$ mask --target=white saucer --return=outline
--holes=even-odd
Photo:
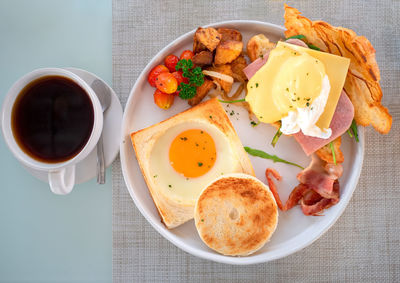
[[[112,99],[111,104],[104,114],[103,129],[103,142],[106,167],[110,166],[116,157],[119,151],[123,111],[119,99],[110,86],[94,74],[81,69],[73,68],[65,68],[65,69],[74,73],[83,79],[87,83],[90,85],[96,78],[102,81],[111,89]],[[78,184],[85,182],[96,176],[97,153],[95,147],[94,150],[83,160],[76,165],[76,172],[75,183]],[[24,166],[33,176],[47,183],[48,181],[48,176],[47,172],[32,169]]]

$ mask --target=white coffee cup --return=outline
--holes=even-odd
[[[16,158],[24,165],[33,169],[48,172],[48,180],[52,192],[56,194],[67,194],[71,192],[75,183],[75,168],[76,164],[86,158],[95,147],[100,137],[103,126],[103,114],[101,105],[94,91],[87,83],[74,73],[60,68],[45,68],[35,70],[25,75],[16,82],[13,85],[8,92],[3,103],[1,116],[2,122],[2,132],[7,145]],[[14,136],[12,129],[12,111],[14,103],[16,99],[25,86],[31,82],[46,76],[59,76],[68,78],[78,85],[86,92],[92,103],[94,114],[94,120],[91,134],[87,142],[80,152],[68,160],[56,163],[48,163],[39,161],[31,157],[20,148]]]

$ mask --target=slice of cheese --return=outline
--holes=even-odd
[[[321,129],[328,128],[331,122],[333,116],[343,88],[347,74],[350,63],[350,59],[348,58],[335,55],[291,44],[280,42],[279,44],[287,45],[296,50],[301,50],[316,58],[323,62],[325,66],[325,70],[330,82],[331,88],[328,99],[325,109],[323,113],[320,117],[316,125]]]
[[[328,76],[330,84],[330,93],[324,111],[316,124],[319,128],[324,129],[329,128],[337,104],[345,81],[350,61],[348,58],[338,56],[328,53],[326,53],[283,42],[278,42],[276,49],[287,47],[293,50],[305,53],[319,60],[324,64],[326,75]],[[272,100],[276,74],[281,71],[282,65],[285,60],[285,53],[282,53],[282,56],[270,56],[267,63],[257,71],[255,75],[250,80],[248,84],[248,94],[245,99],[252,105],[262,105],[262,109],[264,113],[269,113],[268,121],[261,113],[257,113],[257,109],[252,109],[260,121],[268,123],[275,122],[281,119],[278,108],[279,105],[274,104]]]

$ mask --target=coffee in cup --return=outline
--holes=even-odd
[[[4,138],[9,148],[14,155],[23,165],[36,170],[47,172],[50,189],[56,194],[68,194],[72,189],[75,183],[75,166],[89,155],[95,147],[101,134],[103,125],[103,115],[101,106],[96,94],[90,86],[77,75],[67,70],[58,68],[45,68],[32,71],[21,78],[12,86],[3,102],[1,117],[2,117],[2,129]]]
[[[72,158],[81,151],[86,144],[93,129],[94,115],[93,105],[88,95],[85,90],[69,78],[62,76],[43,76],[31,82],[22,89],[13,105],[11,122],[13,134],[19,146],[26,154],[39,161],[49,163],[53,163],[62,162]]]

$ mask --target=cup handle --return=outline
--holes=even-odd
[[[72,191],[75,181],[75,165],[70,166],[56,171],[50,171],[48,174],[48,179],[50,186],[52,192],[59,195],[63,195],[68,194]]]

